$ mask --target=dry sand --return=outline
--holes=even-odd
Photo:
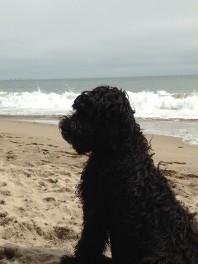
[[[1,118],[0,121],[0,263],[51,264],[57,264],[60,260],[60,256],[64,253],[73,253],[74,246],[80,234],[82,217],[81,206],[79,201],[75,194],[75,188],[79,180],[82,169],[87,159],[87,156],[78,156],[62,138],[56,126],[22,122]],[[182,143],[181,139],[170,137],[147,135],[148,140],[152,139],[152,149],[156,153],[154,157],[156,164],[161,160],[161,169],[167,169],[165,173],[179,199],[194,212],[198,212],[198,147],[187,145]]]

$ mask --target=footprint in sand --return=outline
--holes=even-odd
[[[3,205],[5,205],[6,204],[5,200],[0,200],[0,204]]]
[[[15,155],[13,151],[8,151],[6,155],[6,159],[9,161],[12,160],[16,160],[17,159],[17,155]]]
[[[1,190],[0,193],[1,194],[4,196],[10,196],[11,194],[9,190]]]
[[[5,182],[1,182],[0,185],[0,187],[4,187],[7,186],[7,183]]]
[[[56,202],[56,199],[53,197],[47,197],[43,199],[45,202]]]
[[[7,212],[0,212],[0,218],[4,218],[9,214]]]
[[[15,263],[25,263],[38,264],[42,263],[49,264],[59,264],[61,256],[65,253],[65,254],[69,255],[72,253],[67,250],[61,249],[60,250],[41,248],[35,247],[34,249],[33,247],[27,248],[20,247],[13,244],[5,244],[4,246],[0,246],[0,263],[5,264],[9,264],[10,262]]]
[[[58,183],[58,179],[56,179],[48,178],[47,181],[54,184]]]
[[[7,245],[3,247],[1,245],[0,250],[0,255],[3,259],[5,257],[7,259],[11,259],[16,255],[18,248],[15,246],[9,245]]]

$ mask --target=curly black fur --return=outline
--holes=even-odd
[[[79,154],[90,153],[89,159],[82,173],[82,177],[78,189],[78,193],[83,205],[83,230],[75,251],[75,258],[64,256],[61,263],[94,264],[108,263],[123,264],[198,264],[198,236],[192,229],[193,215],[177,201],[174,194],[170,188],[167,181],[158,168],[154,166],[149,144],[142,133],[139,125],[135,122],[134,113],[129,103],[128,98],[125,92],[114,87],[102,86],[90,91],[86,91],[76,98],[73,105],[74,113],[70,116],[63,117],[60,123],[60,128],[63,138],[70,143]],[[104,257],[103,252],[110,239],[112,260]]]

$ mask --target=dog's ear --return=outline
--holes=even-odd
[[[131,108],[128,99],[120,101],[105,104],[103,109],[101,118],[100,137],[101,143],[100,143],[102,147],[107,149],[116,151],[117,150],[119,151],[120,148],[124,146],[123,142],[126,142],[128,137],[132,136],[132,132],[134,127],[134,122],[135,124],[133,113],[134,115],[134,112]]]

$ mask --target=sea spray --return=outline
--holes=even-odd
[[[142,118],[159,119],[198,119],[198,95],[196,92],[187,94],[169,93],[165,91],[161,91],[153,92],[149,91],[133,92],[127,91],[132,108],[136,110],[136,117]],[[32,92],[0,92],[0,115],[38,115],[51,115],[55,116],[67,114],[72,110],[72,106],[74,99],[80,94],[78,93],[65,91],[64,93],[60,94],[52,92],[50,93],[44,92],[39,89]]]

